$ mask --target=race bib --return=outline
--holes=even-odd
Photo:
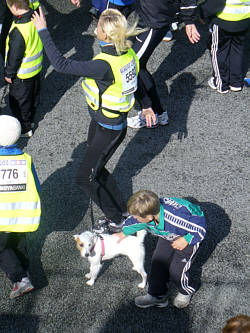
[[[120,69],[120,71],[122,78],[122,85],[123,89],[122,91],[122,95],[127,95],[132,93],[136,91],[137,89],[137,71],[135,59],[133,57],[133,60],[125,66]]]
[[[11,159],[13,160],[0,160],[0,192],[13,192],[26,191],[27,183],[27,174],[28,176],[27,161],[25,160],[17,160]]]

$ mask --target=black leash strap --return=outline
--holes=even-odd
[[[3,101],[6,95],[7,95],[8,87],[10,85],[6,84],[5,84],[2,97],[1,96],[0,105],[1,107],[3,105]]]

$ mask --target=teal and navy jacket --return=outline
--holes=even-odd
[[[159,223],[157,224],[153,221],[146,223],[141,223],[132,216],[129,216],[124,223],[122,231],[126,236],[133,234],[138,231],[145,229],[157,236],[162,237],[168,240],[172,240],[178,236],[183,236],[188,243],[192,245],[199,243],[204,239],[206,232],[206,222],[204,214],[199,206],[193,204],[186,200],[178,198],[171,198],[165,197],[160,199],[160,214]]]

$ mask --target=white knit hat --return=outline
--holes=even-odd
[[[5,146],[11,145],[16,143],[19,138],[21,134],[21,125],[19,121],[15,118],[11,116],[5,115],[0,115],[0,145]]]

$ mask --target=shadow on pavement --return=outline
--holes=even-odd
[[[19,333],[23,332],[28,333],[35,333],[38,331],[39,325],[39,317],[34,315],[25,315],[27,314],[14,315],[10,313],[5,313],[7,314],[1,314],[0,317],[0,321],[1,333]]]
[[[195,204],[200,206],[205,215],[207,224],[207,229],[205,238],[201,244],[194,262],[191,269],[191,274],[197,282],[197,290],[199,289],[202,283],[201,281],[202,267],[207,261],[212,254],[218,244],[229,234],[231,225],[231,221],[226,213],[224,209],[217,205],[209,202],[199,202],[192,197],[186,197],[185,199]]]
[[[36,288],[44,287],[47,283],[46,275],[43,269],[41,258],[43,247],[47,237],[54,231],[72,231],[78,226],[83,219],[88,207],[88,200],[77,186],[75,183],[75,176],[86,147],[86,143],[84,142],[79,145],[73,152],[72,157],[72,161],[67,162],[65,166],[56,170],[53,174],[51,174],[41,186],[41,191],[42,215],[39,229],[34,233],[28,234],[28,247],[31,266],[30,272],[31,278],[34,283]]]
[[[166,308],[153,308],[142,309],[138,308],[133,304],[125,304],[120,306],[114,314],[99,331],[99,333],[112,333],[116,332],[123,333],[169,333],[191,333],[191,330],[189,328],[189,314],[187,310],[179,310],[175,308],[170,305]]]
[[[170,121],[168,126],[160,126],[153,129],[144,128],[133,131],[137,131],[133,138],[129,141],[117,164],[113,175],[118,179],[127,199],[132,193],[133,189],[132,178],[135,176],[158,155],[163,151],[173,135],[177,133],[178,138],[180,141],[188,136],[187,125],[187,121],[189,109],[197,88],[196,84],[196,80],[192,73],[182,73],[174,80],[170,87],[170,92],[168,97],[171,107],[169,110],[169,115]],[[159,170],[162,170],[162,165],[158,165]]]

